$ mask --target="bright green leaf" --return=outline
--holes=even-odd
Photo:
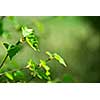
[[[32,32],[33,34],[33,29],[29,29],[26,27],[22,27],[22,33],[24,37],[25,37],[31,34]]]
[[[14,80],[13,76],[11,76],[13,75],[7,72],[5,72],[5,76],[11,80]]]
[[[46,54],[51,58],[49,59],[53,59],[53,55],[48,51],[46,51]]]
[[[28,62],[30,72],[31,71],[35,71],[35,67],[37,66],[36,63],[31,60]]]
[[[50,68],[50,67],[46,65],[46,62],[42,60],[40,60],[40,64],[46,71],[51,69]]]
[[[60,56],[56,53],[54,53],[54,57],[58,62],[59,60],[59,63],[63,64],[66,68],[67,66],[65,62],[61,56]]]
[[[35,51],[38,50],[39,52],[38,43],[38,39],[33,33],[29,35],[26,37],[27,44],[28,43]]]
[[[46,71],[46,75],[49,76],[50,74],[50,72],[48,71]]]
[[[29,29],[26,27],[22,27],[22,33],[25,38],[26,38],[26,42],[36,51],[36,50],[39,51],[38,44],[38,40],[37,36],[33,33],[33,29]]]

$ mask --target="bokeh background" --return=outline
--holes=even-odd
[[[39,38],[39,47],[41,51],[40,53],[36,52],[35,52],[26,44],[25,43],[21,51],[15,56],[11,62],[8,58],[2,70],[6,70],[15,68],[23,66],[25,66],[31,57],[34,61],[39,62],[39,59],[44,59],[48,56],[45,55],[45,51],[48,51],[55,52],[61,55],[64,59],[67,64],[68,62],[68,68],[65,69],[65,68],[60,65],[59,64],[59,63],[54,61],[49,63],[51,70],[52,79],[54,80],[53,82],[80,82],[90,83],[93,82],[100,82],[100,17],[98,16],[15,16],[14,19],[4,18],[2,23],[4,24],[0,26],[0,63],[1,63],[6,54],[6,50],[4,46],[3,47],[2,42],[7,42],[12,44],[16,43],[16,42],[21,36],[22,35],[20,31],[16,30],[17,25],[25,25],[29,27],[29,28],[33,28],[36,32]],[[41,82],[43,81],[37,79],[29,81],[32,82]],[[26,73],[26,79],[31,77],[29,77]],[[3,33],[2,30],[2,26],[3,28]]]

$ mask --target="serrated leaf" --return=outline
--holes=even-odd
[[[3,43],[3,44],[7,50],[9,48],[9,44],[7,43]]]
[[[13,76],[11,76],[13,75],[7,72],[5,72],[5,76],[11,80],[14,80]]]
[[[33,29],[29,29],[26,27],[22,27],[22,33],[24,37],[25,37],[31,34],[32,32],[33,34]]]
[[[53,59],[53,55],[48,51],[46,51],[46,54],[51,58],[49,59]]]
[[[33,33],[29,35],[26,37],[26,41],[36,52],[36,50],[39,51],[38,44],[38,39]]]
[[[16,54],[16,52],[17,54],[19,50],[20,52],[20,46],[16,45],[14,46],[13,44],[8,50],[8,55],[10,58],[11,61],[12,59]]]
[[[60,56],[56,53],[54,53],[54,57],[58,62],[59,60],[59,63],[63,64],[66,68],[67,66],[65,62],[61,56]]]

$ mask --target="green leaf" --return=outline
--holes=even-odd
[[[40,64],[46,71],[50,70],[50,67],[46,65],[46,61],[40,60]]]
[[[33,33],[31,34],[26,37],[26,41],[35,51],[39,51],[38,44],[38,39]]]
[[[45,74],[40,68],[37,68],[36,72],[37,70],[37,77],[41,79],[50,80],[50,77]]]
[[[47,75],[45,76],[47,76],[51,75],[50,74],[49,70],[48,72],[47,70],[45,74]]]
[[[23,79],[24,77],[24,73],[23,72],[18,70],[19,71],[14,72],[14,74],[13,74],[15,79]]]
[[[31,34],[32,32],[33,34],[33,29],[29,29],[26,27],[22,27],[22,33],[24,37],[25,37]]]
[[[31,60],[28,62],[29,70],[31,71],[35,71],[35,67],[37,66],[36,63]]]
[[[3,43],[3,44],[7,50],[9,48],[9,44],[7,43]]]
[[[46,51],[46,54],[50,57],[48,58],[53,59],[53,55],[48,51]]]
[[[45,79],[48,80],[50,80],[50,76],[49,78],[50,74],[50,67],[46,65],[46,61],[42,60],[40,60],[40,66],[44,68],[46,72],[41,71],[40,69],[39,74],[40,75]]]
[[[51,73],[47,70],[51,69],[47,67],[49,66],[45,66],[44,61],[41,60],[41,65],[46,71],[46,74],[43,69],[37,65],[36,64],[36,63],[31,60],[28,62],[29,70],[31,71],[31,75],[34,77],[36,77],[36,76],[40,79],[44,79],[49,80],[51,78],[47,76],[51,75],[49,74]],[[43,67],[43,66],[44,66],[45,67]]]
[[[31,75],[34,77],[36,77],[37,73],[36,68],[37,70],[38,65],[34,62],[33,62],[31,58],[30,61],[28,63],[28,67],[31,72]],[[39,74],[38,77],[40,77]]]
[[[59,60],[59,64],[60,63],[66,67],[67,67],[66,63],[65,62],[61,56],[60,56],[56,53],[54,53],[54,57],[58,62]]]
[[[8,54],[8,55],[10,58],[11,61],[12,59],[16,54],[16,52],[17,54],[19,50],[20,52],[21,46],[22,45],[10,45],[7,43],[3,43],[3,44],[7,50]]]
[[[38,44],[38,39],[36,35],[34,34],[33,29],[29,29],[26,27],[22,27],[22,33],[25,38],[26,38],[26,42],[36,51],[39,51]]]
[[[18,45],[13,46],[15,45],[10,46],[10,48],[8,50],[8,55],[10,58],[11,61],[12,59],[16,54],[16,52],[17,54],[19,50],[20,52],[21,47]]]
[[[37,77],[40,79],[44,79],[43,78],[42,76],[44,76],[39,73],[37,73]]]
[[[5,72],[5,76],[11,80],[14,80],[13,76],[11,76],[13,75],[7,72]]]

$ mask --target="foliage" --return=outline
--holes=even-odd
[[[51,53],[48,51],[46,51],[46,53],[48,56],[49,57],[45,60],[40,59],[40,62],[38,64],[34,61],[31,58],[28,62],[26,66],[20,67],[16,69],[16,68],[9,71],[10,70],[3,72],[0,73],[1,78],[2,76],[6,76],[5,79],[6,81],[6,77],[8,79],[7,82],[27,82],[27,80],[25,80],[25,72],[26,70],[28,75],[29,74],[32,79],[33,79],[37,78],[41,80],[45,80],[47,82],[52,81],[51,74],[52,74],[51,72],[51,68],[48,64],[49,61],[56,60],[66,68],[67,66],[67,65],[64,60],[59,54],[55,53]],[[21,32],[23,36],[16,42],[16,44],[5,43],[5,41],[3,44],[5,47],[7,51],[7,55],[6,56],[2,62],[0,66],[1,70],[2,69],[7,58],[9,55],[10,60],[13,60],[13,58],[19,51],[20,53],[21,47],[22,49],[25,41],[34,51],[40,51],[39,48],[39,40],[36,34],[35,30],[31,29],[33,28],[29,28],[26,26],[21,26]],[[17,24],[16,23],[17,22],[14,22],[14,17],[11,16],[7,18],[9,18],[9,19],[15,23],[14,24],[19,25]],[[2,25],[2,21],[0,21],[0,25]],[[0,29],[2,32],[0,32],[1,33],[3,32],[2,29]]]

